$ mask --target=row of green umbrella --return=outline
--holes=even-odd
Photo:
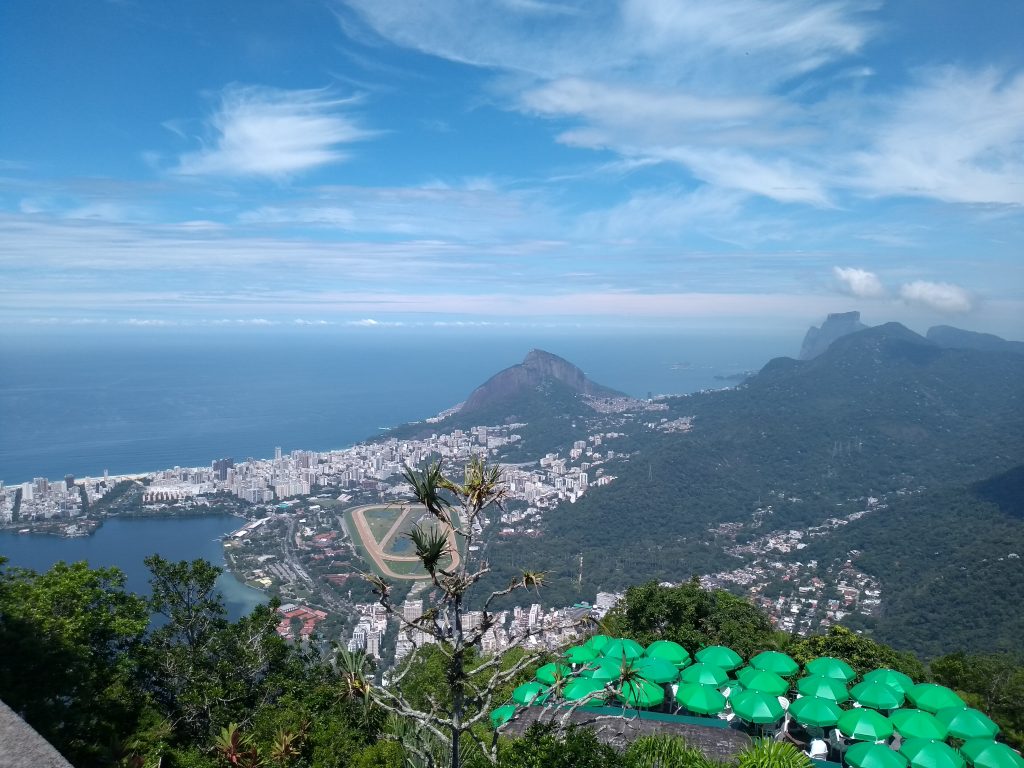
[[[976,768],[1024,768],[1024,758],[1006,745],[984,737],[967,739],[958,752],[937,738],[907,736],[897,752],[880,742],[892,735],[894,723],[874,710],[860,708],[842,712],[837,719],[840,733],[860,741],[849,746],[844,755],[846,763],[854,768],[964,768],[964,756]],[[782,708],[777,699],[750,691],[741,691],[732,698],[732,706],[738,716],[753,723],[771,723],[782,717]],[[620,695],[627,704],[646,707],[656,705],[663,700],[664,690],[659,686],[641,680],[626,682]],[[712,710],[724,701],[724,696],[713,687],[690,684],[694,690],[709,697],[707,708]],[[512,717],[516,708],[513,704],[498,708],[491,713],[492,722],[498,727]],[[812,709],[800,702],[810,702],[817,706],[838,708],[834,701],[805,698],[794,701],[790,711]],[[899,728],[920,715],[931,716],[916,710],[899,710],[907,716],[893,718]],[[596,681],[580,678],[574,681],[584,689],[579,698],[598,690]]]
[[[883,710],[892,710],[902,707],[908,698],[919,708],[932,712],[943,708],[963,706],[963,701],[949,688],[928,683],[915,685],[904,675],[893,670],[877,670],[868,674],[862,682],[848,690],[842,678],[823,674],[812,674],[797,681],[797,689],[802,695],[830,699],[840,704],[852,697],[861,705]],[[718,686],[725,685],[729,679],[727,670],[709,662],[700,662],[680,670],[664,656],[634,656],[632,660],[605,655],[588,663],[581,674],[602,679],[617,679],[627,663],[639,676],[656,683],[684,682]],[[753,663],[737,671],[736,677],[744,688],[778,696],[786,695],[791,684],[776,672],[757,667]],[[571,671],[567,666],[552,663],[544,666],[538,671],[538,679],[552,685],[556,678],[567,676]],[[836,667],[810,663],[808,669],[815,667],[820,672]]]
[[[897,752],[885,745],[868,742],[862,742],[849,746],[844,755],[845,762],[853,768],[932,768],[964,768],[965,758],[976,768],[1024,768],[1024,759],[1007,745],[987,739],[974,739],[966,741],[958,751],[940,741],[914,737],[903,742]]]
[[[594,635],[581,645],[568,649],[561,658],[570,665],[584,665],[577,678],[565,663],[546,664],[537,671],[538,681],[518,687],[512,697],[517,704],[544,703],[555,690],[569,702],[591,697],[595,706],[606,702],[602,693],[608,682],[625,679],[615,697],[629,707],[648,708],[660,705],[666,696],[662,684],[680,681],[675,699],[688,710],[701,714],[716,714],[730,705],[738,717],[752,723],[775,723],[786,712],[778,698],[788,692],[792,683],[785,679],[800,672],[800,665],[788,655],[774,650],[759,653],[744,667],[741,655],[724,646],[709,646],[698,651],[693,659],[685,648],[671,641],[656,641],[646,648],[633,640]],[[848,689],[857,674],[848,663],[833,657],[818,657],[803,666],[808,674],[795,682],[801,696],[788,709],[796,721],[807,726],[836,727],[848,737],[872,742],[890,737],[895,727],[907,741],[937,741],[949,736],[964,740],[992,739],[999,727],[981,712],[968,708],[951,689],[930,683],[916,684],[907,675],[891,669],[878,669],[865,674],[861,682]],[[852,698],[861,706],[845,712],[838,705]],[[914,768],[958,768],[938,764]],[[493,714],[511,717],[501,706]],[[718,688],[730,684],[729,697]],[[873,710],[889,710],[890,719]],[[1008,766],[980,766],[984,768],[1012,768]],[[866,766],[862,768],[890,768],[886,766]],[[917,708],[902,708],[908,703]]]

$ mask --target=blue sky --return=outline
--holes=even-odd
[[[898,319],[919,330],[940,322],[1024,338],[1024,7],[1017,0],[861,2],[850,0],[632,0],[616,3],[566,0],[278,2],[7,0],[0,5],[0,318],[7,330],[44,325],[403,326],[801,328],[828,312],[860,308],[869,323]]]

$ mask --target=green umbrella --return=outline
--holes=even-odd
[[[885,668],[879,668],[865,674],[862,679],[866,682],[880,682],[898,690],[905,694],[908,689],[914,685],[912,679],[905,674],[896,670]]]
[[[889,718],[904,739],[918,738],[929,739],[945,739],[947,735],[947,728],[935,718],[935,716],[922,710],[909,708],[896,710],[890,713]]]
[[[572,673],[571,668],[562,664],[549,663],[540,667],[536,672],[536,676],[538,680],[549,685],[554,684],[556,679],[566,677]]]
[[[680,685],[676,694],[676,701],[692,712],[705,715],[716,714],[724,710],[727,705],[726,697],[713,686],[689,683]]]
[[[605,645],[601,650],[601,655],[605,657],[621,660],[624,658],[628,661],[638,658],[643,655],[645,648],[635,641],[628,639],[614,639]]]
[[[591,695],[602,691],[605,687],[605,682],[591,678],[584,678],[580,677],[572,680],[564,687],[563,694],[564,698],[568,701],[577,701]],[[605,697],[601,696],[594,696],[594,702],[602,703]]]
[[[857,742],[849,746],[844,753],[844,759],[846,763],[854,768],[907,768],[908,763],[906,757],[883,744],[878,744],[871,742]]]
[[[789,683],[776,673],[758,669],[749,666],[738,670],[737,677],[744,688],[776,696],[785,695],[789,689]]]
[[[840,680],[847,683],[855,678],[856,674],[850,665],[840,659],[832,657],[820,657],[810,661],[805,665],[805,669],[811,674],[830,678]]]
[[[960,751],[975,768],[1024,768],[1024,758],[1018,753],[1005,744],[996,742],[989,739],[970,739],[963,744]]]
[[[678,668],[685,667],[691,663],[691,659],[689,653],[680,645],[672,641],[664,640],[654,641],[646,650],[644,655],[647,657],[663,659],[673,664]]]
[[[804,696],[792,702],[789,708],[789,712],[798,723],[806,726],[825,727],[834,726],[844,712],[835,701],[811,696]]]
[[[704,647],[696,653],[696,657],[699,662],[713,665],[728,671],[734,669],[742,664],[742,657],[732,649],[719,645]]]
[[[884,683],[879,682],[863,681],[852,688],[850,692],[854,700],[864,706],[870,707],[881,710],[889,710],[898,708],[903,704],[905,696],[902,692]]]
[[[622,661],[606,657],[602,657],[586,665],[580,672],[581,676],[603,681],[618,680],[622,675],[623,667],[629,668],[628,662],[624,665]]]
[[[641,677],[652,682],[662,684],[675,682],[679,677],[679,671],[676,666],[666,660],[652,657],[643,657],[632,663],[632,669]]]
[[[876,741],[889,738],[893,733],[893,725],[886,717],[871,709],[863,708],[856,708],[844,712],[840,717],[837,724],[839,731],[848,737],[863,741]]]
[[[923,710],[934,713],[941,709],[952,707],[964,707],[965,703],[955,692],[945,686],[929,683],[922,683],[913,686],[907,690],[906,694],[911,703]]]
[[[599,653],[605,645],[607,645],[614,638],[601,634],[595,634],[588,639],[584,644],[585,645],[592,648]]]
[[[817,675],[800,678],[797,682],[797,690],[804,696],[816,696],[820,698],[828,698],[840,703],[849,699],[849,694],[844,683],[836,679]]]
[[[799,666],[797,662],[786,654],[775,651],[764,651],[751,658],[750,662],[751,666],[761,670],[772,672],[782,677],[788,677],[795,674],[799,671]]]
[[[938,710],[935,715],[936,719],[947,728],[949,736],[965,740],[980,738],[994,738],[1000,729],[998,725],[983,713],[976,709],[965,707],[951,707]]]
[[[528,682],[514,689],[512,697],[517,704],[526,705],[531,703],[542,693],[548,689],[546,687],[536,682]]]
[[[591,647],[584,645],[570,647],[563,653],[563,657],[569,664],[584,664],[592,661],[598,657],[598,652]]]
[[[710,664],[702,663],[697,663],[683,670],[680,675],[682,681],[688,683],[694,683],[719,686],[726,682],[728,678],[726,671],[719,667]]]
[[[899,751],[907,757],[912,768],[964,768],[964,759],[958,752],[943,742],[935,740],[921,739],[908,739],[903,742]]]
[[[621,691],[617,694],[617,698],[628,706],[636,708],[647,708],[659,705],[664,701],[665,691],[661,686],[641,678],[637,678],[624,682]]]
[[[753,691],[745,690],[729,698],[735,714],[745,721],[759,724],[772,723],[780,719],[785,712],[777,697]]]
[[[515,705],[504,705],[495,709],[490,713],[490,717],[493,727],[497,728],[511,720],[516,711]]]

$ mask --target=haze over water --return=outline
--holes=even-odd
[[[800,341],[797,337],[649,332],[476,332],[400,332],[388,328],[345,332],[305,329],[298,331],[206,332],[137,331],[112,337],[64,331],[0,338],[0,357],[6,361],[0,391],[0,480],[15,484],[39,476],[118,474],[206,464],[218,457],[272,456],[274,448],[321,450],[343,447],[380,433],[380,428],[429,417],[463,400],[473,388],[503,368],[518,363],[532,347],[547,349],[577,364],[594,380],[638,397],[662,393],[683,393],[729,384],[714,377],[759,368],[775,355],[795,355]]]

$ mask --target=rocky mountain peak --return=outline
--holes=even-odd
[[[591,381],[581,369],[563,358],[544,350],[532,349],[520,364],[504,369],[473,391],[460,410],[463,414],[484,408],[549,382],[557,382],[575,393],[602,397],[615,396],[621,393]]]
[[[829,314],[820,328],[812,326],[805,336],[799,356],[800,360],[809,360],[823,353],[837,339],[855,332],[866,329],[868,326],[860,322],[860,311],[851,311],[850,312]]]

